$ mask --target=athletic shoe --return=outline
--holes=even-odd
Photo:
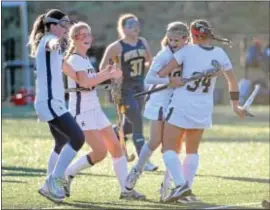
[[[158,168],[159,167],[154,165],[148,161],[145,165],[144,170],[145,171],[151,171],[149,172],[153,171],[156,171]]]
[[[134,190],[129,190],[121,193],[120,195],[120,199],[133,200],[144,200],[146,199],[145,195],[141,194],[133,189]]]
[[[66,182],[67,181],[63,178],[54,178],[50,175],[46,180],[46,181],[43,187],[39,189],[39,191],[38,192],[43,196],[47,198],[52,201],[57,202],[61,202],[64,200],[65,196],[65,192],[63,187]]]
[[[125,186],[127,190],[133,190],[133,187],[134,189],[136,183],[140,176],[142,172],[139,170],[138,170],[134,167],[133,167],[127,177]]]
[[[188,184],[186,183],[187,184],[177,186],[173,189],[172,190],[170,194],[167,198],[165,198],[164,202],[172,202],[177,201],[180,197],[185,195],[190,194],[190,190]]]
[[[161,183],[161,186],[159,191],[160,193],[160,202],[164,202],[167,197],[169,196],[171,188],[170,184],[166,186],[165,187],[164,183]]]
[[[65,195],[66,197],[70,197],[71,193],[71,182],[72,182],[74,177],[72,176],[67,176],[66,179],[66,184],[63,186],[65,191]]]
[[[184,194],[187,194],[182,196],[176,201],[183,204],[194,203],[201,202],[199,198],[194,194],[193,194],[191,190],[190,190],[188,194],[188,192]]]

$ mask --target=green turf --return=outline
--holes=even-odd
[[[47,125],[43,123],[38,123],[34,113],[32,107],[23,107],[19,108],[7,107],[2,107],[2,208],[14,209],[19,208],[61,208],[83,208],[87,209],[94,208],[121,208],[126,209],[130,208],[155,209],[204,208],[225,205],[235,205],[240,208],[248,208],[259,207],[262,199],[270,198],[269,191],[269,107],[253,107],[252,111],[257,117],[253,119],[239,120],[232,112],[230,108],[224,106],[215,108],[214,120],[215,124],[212,129],[206,130],[200,149],[200,166],[194,183],[193,190],[201,199],[202,203],[189,205],[169,204],[162,204],[158,202],[159,198],[158,190],[164,174],[164,167],[159,148],[153,155],[152,162],[159,166],[159,170],[155,172],[146,172],[138,182],[137,190],[147,195],[148,200],[144,202],[119,200],[119,187],[113,171],[110,157],[106,158],[103,162],[90,169],[86,170],[75,179],[72,191],[72,197],[65,200],[64,204],[58,205],[54,204],[40,196],[37,192],[38,187],[44,182],[46,171],[46,165],[48,156],[53,144]],[[115,116],[111,108],[107,107],[105,111],[111,119]],[[136,151],[130,141],[127,146],[132,152]],[[145,122],[145,134],[148,139],[148,122]],[[84,154],[87,150],[86,144],[78,155]],[[185,155],[181,154],[181,159]]]

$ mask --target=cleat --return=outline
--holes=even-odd
[[[120,198],[119,199],[134,200],[145,200],[146,198],[146,196],[142,194],[141,194],[133,189],[133,190],[123,192],[120,194]]]
[[[164,202],[172,202],[176,201],[183,196],[185,196],[189,194],[190,194],[191,189],[190,191],[189,187],[187,183],[186,184],[179,186],[177,186],[173,189],[172,190],[170,194],[167,198],[165,198]]]
[[[156,166],[149,162],[148,162],[145,164],[144,171],[151,171],[149,172],[156,171],[158,168],[158,166]]]
[[[134,167],[133,167],[127,177],[125,187],[126,189],[132,191],[135,186],[136,183],[142,172],[139,170],[138,170]]]
[[[170,184],[167,186],[164,185],[164,183],[161,183],[161,186],[159,191],[160,193],[160,202],[164,202],[167,197],[169,196],[171,188]]]
[[[70,197],[71,193],[71,182],[72,182],[74,177],[72,176],[67,176],[66,179],[66,184],[64,184],[63,188],[64,186],[65,195],[66,197]]]
[[[197,203],[202,201],[194,194],[193,194],[191,190],[190,191],[189,193],[185,193],[186,195],[180,197],[180,198],[176,201],[183,204],[193,203]]]
[[[58,203],[63,201],[65,197],[65,194],[63,186],[66,181],[65,179],[61,178],[54,178],[50,175],[46,180],[46,181],[43,187],[38,190],[38,191],[41,195],[54,202]]]

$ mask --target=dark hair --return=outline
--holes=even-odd
[[[60,10],[56,9],[51,9],[46,13],[38,16],[35,21],[33,25],[33,28],[30,34],[28,45],[29,45],[31,50],[30,55],[33,57],[35,57],[37,47],[39,42],[44,35],[46,30],[50,30],[50,28],[51,24],[55,24],[56,23],[48,23],[44,24],[44,19],[47,17],[54,18],[59,20],[63,18],[66,14]]]
[[[224,44],[226,44],[231,45],[231,41],[225,38],[222,38],[218,36],[213,33],[213,29],[209,22],[206,20],[202,19],[198,19],[198,20],[193,21],[190,26],[190,31],[192,35],[198,38],[207,39],[205,38],[210,38],[217,41],[221,42]]]

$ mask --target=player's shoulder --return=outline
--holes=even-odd
[[[227,56],[227,54],[225,50],[221,47],[217,46],[215,46],[215,53],[220,56]]]
[[[85,57],[81,55],[74,53],[73,53],[68,57],[67,61],[70,63],[85,63],[88,59],[88,58],[86,55]]]
[[[163,46],[158,52],[156,56],[162,57],[165,56],[169,56],[173,55],[173,53],[169,46],[167,45],[168,46]]]
[[[54,39],[58,39],[59,38],[54,35],[49,33],[47,33],[41,38],[40,42],[45,42],[45,43],[49,41]]]
[[[140,36],[139,39],[140,40],[145,44],[148,43],[147,39],[143,37]]]
[[[107,46],[106,51],[119,52],[121,52],[122,48],[122,47],[120,43],[121,39],[119,39],[111,43]]]

